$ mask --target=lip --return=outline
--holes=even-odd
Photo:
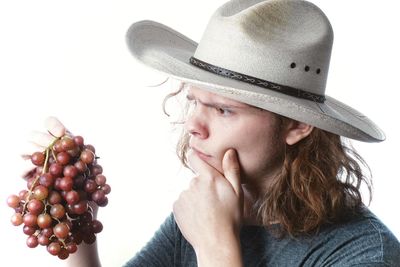
[[[201,159],[206,160],[207,160],[211,158],[211,155],[206,154],[195,148],[196,147],[191,147],[191,148]]]

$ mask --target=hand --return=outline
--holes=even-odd
[[[55,139],[65,135],[66,132],[68,132],[65,127],[57,118],[53,117],[48,117],[45,121],[45,127],[48,132],[32,132],[30,139],[31,139],[31,143],[36,151],[44,151]],[[35,169],[30,162],[30,154],[22,154],[22,158],[26,160],[27,164],[29,165],[23,173],[21,178],[27,179],[31,177],[35,174]]]
[[[225,154],[222,162],[223,174],[218,171],[200,158],[193,152],[189,157],[189,161],[190,165],[200,176],[193,178],[188,189],[182,192],[178,200],[174,203],[173,210],[176,221],[183,235],[194,248],[197,252],[206,248],[210,249],[223,245],[225,241],[228,246],[230,242],[238,242],[243,213],[243,194],[240,181],[240,169],[239,164],[235,150],[229,149]]]
[[[67,134],[70,136],[74,136],[66,128],[57,118],[53,117],[47,117],[44,124],[47,132],[33,132],[31,135],[31,142],[37,151],[44,151],[54,140]],[[26,180],[35,175],[36,175],[36,166],[33,166],[30,160],[30,154],[24,154],[21,156],[25,159],[28,166],[22,175],[22,178],[26,179]],[[93,204],[90,200],[89,205],[93,212],[93,218],[97,218],[98,206]]]

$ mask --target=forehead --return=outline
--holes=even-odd
[[[189,84],[187,84],[187,94],[193,97],[198,98],[201,100],[208,101],[218,102],[223,103],[229,105],[233,105],[239,107],[247,107],[256,108],[252,106],[242,102],[227,98],[200,88],[195,85]]]

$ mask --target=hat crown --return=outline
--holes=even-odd
[[[324,95],[333,40],[333,31],[328,19],[320,9],[310,2],[299,0],[233,0],[226,3],[216,10],[212,16],[195,51],[194,57],[210,64],[236,72],[272,82],[296,88],[316,94]]]

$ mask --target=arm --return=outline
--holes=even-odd
[[[190,165],[200,176],[193,178],[188,189],[181,193],[180,197],[174,204],[174,214],[178,225],[183,235],[186,239],[193,247],[196,253],[197,260],[200,267],[229,266],[238,267],[243,266],[240,242],[240,225],[242,224],[243,210],[243,193],[240,181],[240,172],[238,160],[235,151],[228,149],[222,161],[223,174],[201,159],[195,154],[190,154],[189,159]]]
[[[225,244],[222,244],[221,239],[219,243],[210,246],[203,249],[199,247],[196,251],[198,266],[201,267],[215,267],[219,266],[242,267],[243,265],[241,252],[240,241],[234,234],[223,239]]]
[[[84,267],[101,267],[101,265],[98,254],[97,246],[97,242],[94,243],[89,245],[82,242],[83,243],[79,245],[78,249],[75,253],[70,255],[66,261],[65,259],[65,267],[73,267],[77,266]]]

